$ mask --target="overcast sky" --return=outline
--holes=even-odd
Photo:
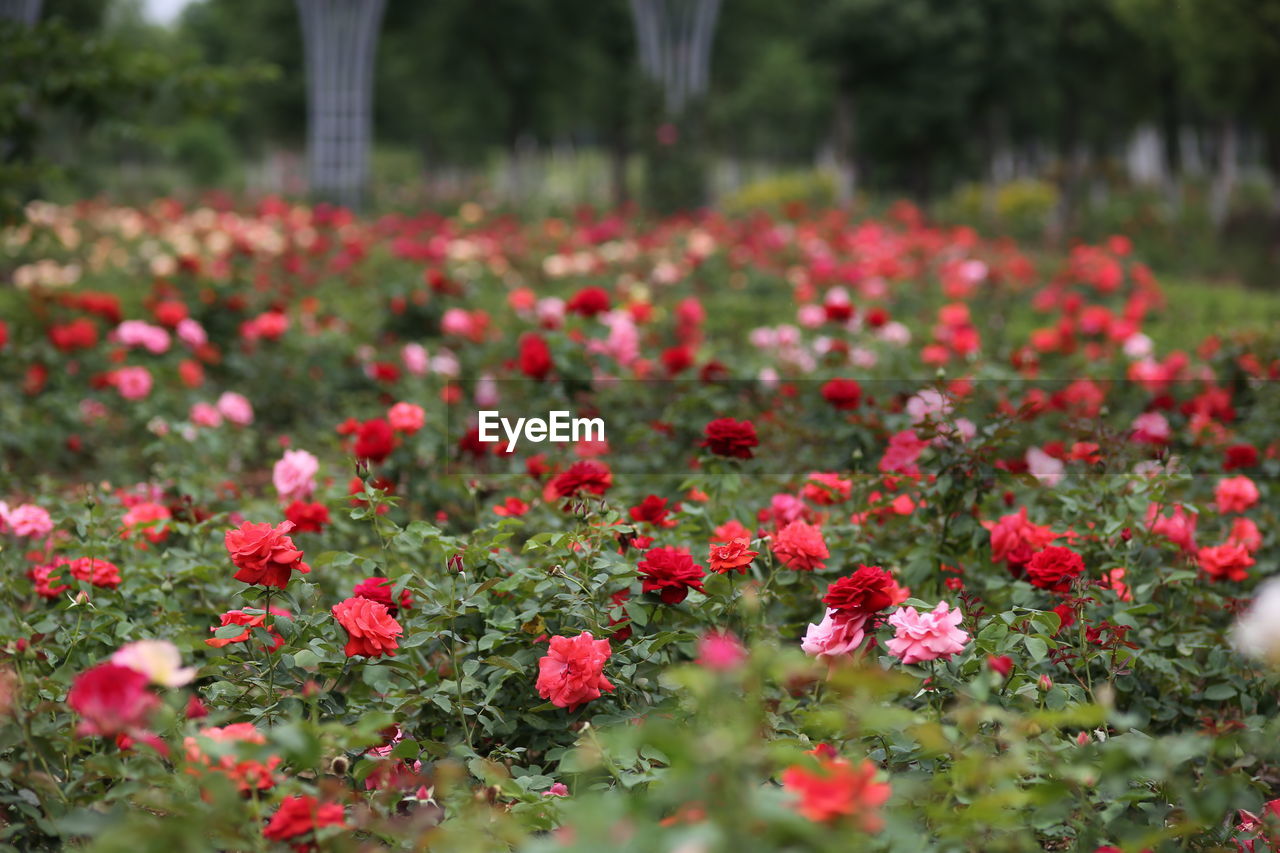
[[[165,23],[173,21],[185,6],[193,0],[144,0],[143,4],[147,13],[153,19]]]

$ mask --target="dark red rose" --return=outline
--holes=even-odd
[[[585,493],[603,495],[612,486],[612,473],[606,464],[593,460],[584,460],[576,463],[550,480],[544,490],[543,498],[550,503],[558,499],[571,497]]]
[[[847,410],[857,408],[861,398],[861,387],[855,380],[839,378],[828,380],[821,388],[821,393],[824,399],[838,410]]]
[[[893,596],[896,586],[891,575],[881,567],[861,565],[852,575],[841,578],[829,585],[822,602],[839,613],[854,616],[865,616],[879,612],[893,604]]]
[[[706,575],[703,567],[694,563],[692,556],[687,552],[676,548],[661,547],[651,549],[638,564],[638,571],[643,580],[643,592],[658,592],[663,602],[674,605],[684,601],[690,589],[703,591],[702,578]]]
[[[599,287],[587,287],[577,292],[565,306],[565,311],[583,316],[594,316],[608,311],[610,307],[610,298],[607,292]]]
[[[1049,546],[1034,555],[1025,566],[1027,579],[1036,587],[1057,592],[1066,592],[1070,587],[1072,581],[1082,573],[1085,567],[1081,556],[1068,548],[1059,546]]]
[[[668,518],[670,512],[679,510],[679,503],[668,509],[668,501],[655,495],[649,495],[640,504],[629,509],[630,518],[634,521],[648,523],[658,526],[670,527],[675,525],[675,521]]]
[[[754,425],[750,420],[738,421],[731,418],[720,418],[707,424],[704,431],[705,439],[702,445],[716,455],[733,458],[749,459],[753,457],[751,448],[756,447],[759,443]]]
[[[389,423],[383,418],[374,418],[361,424],[357,432],[354,448],[355,455],[359,458],[376,464],[385,460],[391,453],[394,448],[394,432]]]
[[[1250,444],[1237,444],[1226,448],[1223,466],[1224,471],[1229,471],[1253,467],[1258,464],[1259,456],[1257,448]]]
[[[551,371],[553,364],[551,353],[547,344],[542,337],[534,333],[527,333],[520,338],[519,366],[522,373],[532,379],[543,379]]]

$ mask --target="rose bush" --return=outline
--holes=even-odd
[[[31,205],[27,223],[0,235],[0,252],[22,286],[0,292],[0,590],[0,845],[14,850],[393,849],[471,850],[1260,849],[1280,838],[1276,592],[1253,593],[1276,569],[1280,340],[1220,335],[1206,341],[1152,341],[1143,325],[1166,307],[1156,280],[1119,239],[1040,263],[1007,242],[928,225],[909,207],[863,222],[835,212],[736,220],[710,214],[658,222],[586,216],[524,224],[478,210],[360,220],[345,210],[266,200],[251,209]],[[478,411],[523,417],[561,410],[605,420],[605,436],[546,443],[481,440]]]

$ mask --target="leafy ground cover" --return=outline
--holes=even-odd
[[[522,222],[467,206],[456,216],[360,218],[268,200],[252,210],[37,205],[0,240],[14,286],[0,296],[0,566],[0,843],[19,850],[73,846],[96,850],[429,849],[433,850],[1266,849],[1280,825],[1274,662],[1280,652],[1280,592],[1265,581],[1275,571],[1280,351],[1263,301],[1195,326],[1182,320],[1187,288],[1163,288],[1120,236],[1053,262],[961,228],[930,227],[908,206],[863,222],[832,211],[793,218],[565,219]],[[490,440],[478,427],[489,409],[515,419],[560,410],[604,422],[604,436],[550,442]]]

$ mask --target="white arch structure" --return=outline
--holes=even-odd
[[[386,0],[296,0],[301,22],[306,61],[308,101],[308,170],[311,193],[349,207],[360,206],[369,180],[369,156],[371,147],[374,61]]]
[[[690,101],[706,92],[709,84],[710,56],[721,0],[630,0],[630,7],[639,46],[641,66],[647,75],[662,86],[668,115],[678,116]]]

